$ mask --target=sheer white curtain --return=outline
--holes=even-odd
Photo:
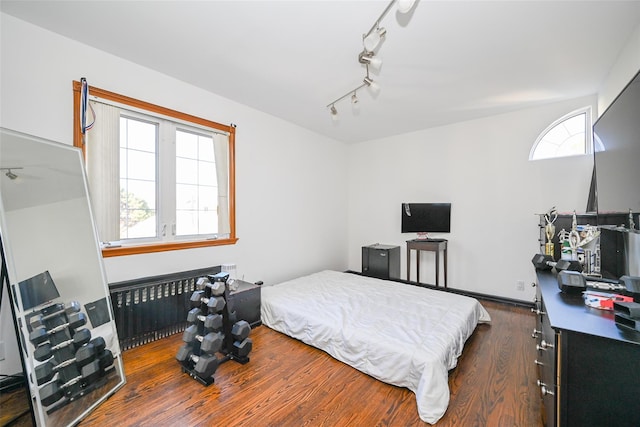
[[[97,102],[90,101],[96,114],[95,123],[87,133],[86,141],[87,173],[95,218],[101,242],[120,240],[120,213],[119,152],[120,110],[116,107]]]
[[[218,189],[218,234],[230,234],[229,203],[228,190],[229,184],[228,172],[229,156],[229,135],[217,134],[213,134],[215,160],[216,164],[216,170]]]

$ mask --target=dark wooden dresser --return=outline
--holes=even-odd
[[[538,381],[543,401],[543,418],[547,426],[621,426],[640,427],[640,333],[630,330],[622,330],[614,324],[614,313],[585,306],[581,293],[569,294],[560,292],[555,274],[548,271],[537,271],[537,294],[535,311],[537,320],[533,336],[536,342],[536,363],[538,367]]]

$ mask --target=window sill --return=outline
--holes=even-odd
[[[143,245],[127,246],[102,248],[102,256],[105,258],[109,257],[131,255],[178,250],[214,246],[233,245],[239,240],[236,238],[227,238],[229,239],[206,240],[185,242],[159,243]]]

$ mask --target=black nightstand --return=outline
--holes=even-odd
[[[362,274],[373,277],[384,279],[400,279],[400,247],[387,245],[376,244],[362,247]]]

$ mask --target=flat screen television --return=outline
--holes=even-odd
[[[628,213],[630,209],[634,212],[640,211],[640,71],[629,83],[594,124],[593,128],[596,204],[599,219],[598,223],[603,224],[601,218],[603,214],[612,213]]]
[[[449,233],[451,229],[451,203],[402,203],[401,210],[401,233],[413,233],[424,234],[433,232],[436,233]]]
[[[19,287],[23,310],[28,310],[53,300],[60,296],[57,288],[53,281],[49,272],[46,271],[35,276],[18,283]]]

